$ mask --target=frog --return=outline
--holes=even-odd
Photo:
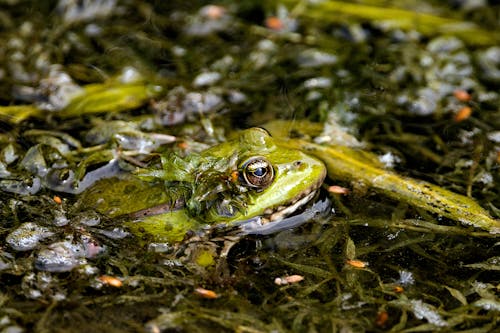
[[[329,180],[361,182],[381,194],[416,207],[496,235],[500,233],[500,221],[490,216],[488,212],[472,199],[424,181],[402,176],[385,168],[374,154],[359,148],[314,142],[312,134],[321,135],[322,129],[319,124],[300,123],[291,125],[282,121],[264,124],[265,130],[257,127],[237,132],[233,138],[191,155],[162,154],[162,168],[143,170],[133,175],[127,173],[118,181],[106,179],[89,191],[94,199],[94,207],[112,217],[125,216],[125,223],[135,236],[150,237],[155,241],[180,243],[189,231],[212,230],[219,226],[237,226],[242,233],[267,234],[306,222],[314,212],[327,210],[327,203],[316,206],[294,221],[292,216],[313,199],[328,173]],[[258,179],[259,183],[253,184]]]
[[[161,155],[161,167],[139,168],[133,173],[126,173],[114,178],[101,180],[81,196],[80,205],[91,207],[110,217],[121,219],[132,233],[141,238],[148,238],[156,242],[178,243],[185,239],[187,233],[225,227],[229,228],[237,226],[242,234],[270,233],[290,225],[294,226],[306,221],[306,217],[294,220],[290,224],[284,223],[291,216],[316,198],[326,176],[326,167],[320,160],[300,150],[283,147],[263,128],[253,127],[239,132],[232,138],[201,151],[184,156],[167,151]],[[325,211],[329,205],[324,202],[319,206],[313,206],[313,211]]]

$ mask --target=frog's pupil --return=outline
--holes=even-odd
[[[257,168],[253,173],[255,176],[260,177],[264,176],[266,173],[266,169],[264,168]]]

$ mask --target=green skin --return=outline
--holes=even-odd
[[[252,128],[240,132],[238,137],[207,149],[193,158],[167,157],[163,159],[163,170],[153,170],[142,172],[138,175],[145,180],[165,180],[166,188],[128,176],[121,181],[105,180],[97,184],[82,197],[82,203],[111,216],[116,216],[133,213],[126,223],[132,232],[137,235],[147,234],[156,241],[169,242],[177,242],[183,239],[187,230],[199,230],[207,225],[230,224],[247,220],[261,215],[271,223],[277,223],[286,215],[290,214],[309,199],[314,191],[321,185],[326,175],[326,168],[322,162],[298,150],[278,146],[273,138],[265,131],[259,128]],[[265,189],[257,189],[245,185],[241,175],[244,162],[255,156],[264,157],[272,165],[274,172],[274,179]],[[179,198],[185,200],[185,207],[181,209],[172,209],[166,212],[152,213],[148,210],[144,210],[138,214],[133,212],[165,202],[172,202]],[[218,208],[223,198],[230,202],[223,207],[229,208],[231,213],[222,214]],[[114,202],[98,198],[120,198]],[[294,204],[301,199],[300,204]]]

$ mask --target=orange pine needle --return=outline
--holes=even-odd
[[[268,17],[265,22],[266,27],[272,30],[279,31],[283,29],[284,27],[283,21],[277,17],[273,16],[269,17]]]
[[[98,278],[98,279],[105,284],[115,287],[119,288],[120,287],[123,285],[123,282],[119,279],[118,278],[106,275],[103,275]]]
[[[209,18],[215,20],[219,19],[225,14],[226,10],[224,7],[216,5],[210,5],[206,7],[205,15]]]
[[[458,100],[462,102],[467,102],[471,100],[472,96],[465,90],[461,89],[458,89],[453,92],[454,97]]]
[[[459,122],[463,121],[467,119],[471,116],[472,113],[472,109],[470,107],[466,106],[463,106],[454,116],[454,120],[455,122]]]
[[[206,289],[199,287],[201,288],[197,288],[194,290],[195,294],[196,294],[204,298],[211,299],[215,299],[219,297],[219,295],[215,292],[211,290]]]
[[[394,288],[394,292],[398,293],[402,293],[404,292],[404,288],[401,286],[395,286]]]
[[[378,313],[377,316],[375,323],[376,325],[380,327],[380,326],[384,326],[387,321],[389,317],[388,313],[386,311],[382,311]]]
[[[369,263],[358,260],[352,259],[354,260],[346,260],[346,263],[351,266],[357,268],[364,268],[368,266],[368,264]]]
[[[341,194],[345,195],[349,194],[349,189],[347,188],[335,185],[334,185],[327,187],[328,192],[336,194]]]
[[[304,277],[301,275],[291,275],[289,276],[279,277],[275,278],[274,283],[277,285],[285,285],[290,284],[297,283],[304,280]]]

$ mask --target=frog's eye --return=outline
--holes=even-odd
[[[273,168],[271,164],[268,160],[261,156],[257,156],[249,159],[243,163],[242,170],[241,174],[242,174],[244,183],[248,186],[260,189],[264,189],[270,185],[274,179],[274,172]]]

